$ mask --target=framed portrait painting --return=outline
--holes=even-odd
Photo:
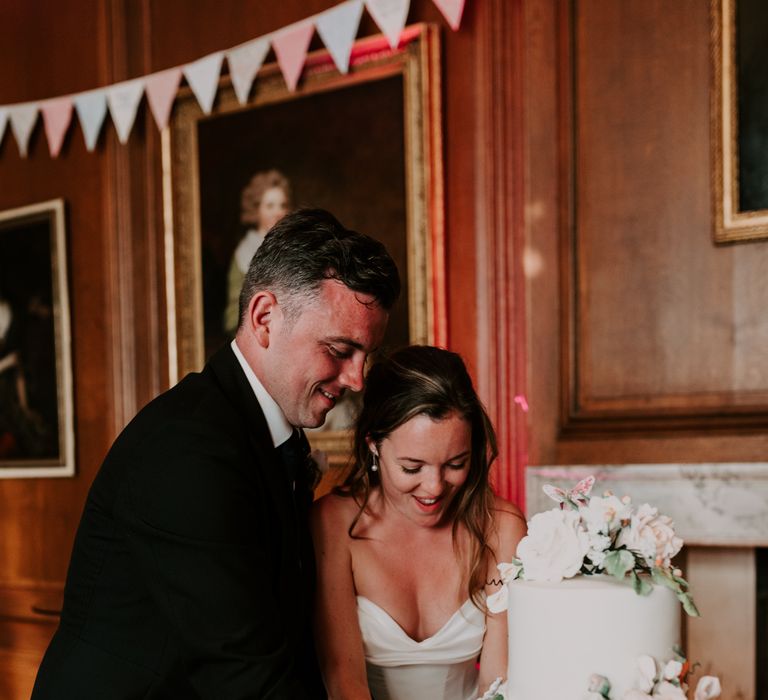
[[[768,62],[768,4],[760,0],[711,0],[712,48],[712,74],[713,82],[711,111],[713,167],[714,237],[716,242],[730,242],[768,238],[768,81],[765,77],[765,67]]]
[[[67,476],[74,474],[73,405],[63,200],[59,199],[25,207],[0,212],[0,478]]]
[[[326,50],[309,53],[299,88],[290,92],[276,64],[265,65],[256,78],[248,104],[239,103],[228,77],[222,78],[214,111],[205,116],[191,93],[182,94],[163,142],[166,180],[166,235],[169,323],[169,365],[179,372],[171,381],[199,368],[212,353],[233,337],[237,322],[237,298],[245,270],[260,241],[258,227],[263,224],[265,202],[275,201],[284,210],[300,207],[319,207],[331,211],[345,226],[381,240],[395,259],[403,282],[403,293],[390,319],[384,347],[392,348],[411,343],[445,343],[445,302],[443,260],[443,220],[438,29],[425,24],[407,28],[397,49],[391,49],[384,37],[366,38],[354,44],[348,74],[340,74]],[[355,401],[354,396],[334,407],[323,428],[309,433],[311,442],[337,460],[347,450]]]

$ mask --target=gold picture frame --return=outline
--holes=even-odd
[[[66,258],[64,203],[62,198],[0,212],[0,478],[55,477],[71,476],[75,473],[74,420],[69,305]]]
[[[383,240],[401,269],[404,295],[392,314],[386,342],[391,346],[408,343],[445,344],[446,334],[439,32],[436,26],[421,24],[404,29],[398,49],[391,49],[383,35],[355,41],[347,74],[340,74],[326,50],[309,53],[297,90],[290,92],[276,63],[265,65],[258,74],[247,105],[238,102],[229,77],[222,77],[213,111],[205,116],[189,89],[180,92],[169,127],[163,132],[163,160],[168,346],[171,385],[188,372],[200,370],[211,351],[223,343],[219,323],[224,270],[235,249],[241,189],[255,172],[278,168],[291,181],[295,205],[328,208],[347,226]],[[343,463],[349,452],[351,432],[347,429],[311,431],[312,446],[326,453],[331,464]]]
[[[737,0],[711,0],[712,62],[711,136],[713,161],[713,172],[712,188],[713,193],[714,239],[719,243],[760,239],[768,237],[768,208],[742,208],[741,202],[742,178],[742,164],[740,164],[739,109],[740,100],[739,89],[738,62]]]

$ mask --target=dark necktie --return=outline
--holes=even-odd
[[[295,491],[296,481],[304,481],[306,474],[310,452],[309,443],[302,430],[294,429],[288,440],[278,446],[277,450],[285,467],[286,474]]]

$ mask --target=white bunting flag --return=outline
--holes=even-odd
[[[289,90],[295,91],[303,67],[310,41],[314,32],[314,25],[310,20],[291,25],[285,29],[273,34],[272,43],[278,62]]]
[[[358,29],[363,9],[363,0],[350,0],[321,14],[316,21],[316,26],[318,33],[326,46],[340,72],[344,74],[348,72],[351,49]]]
[[[270,47],[268,37],[262,37],[233,48],[226,53],[231,80],[239,102],[243,105],[247,103],[255,76],[261,67]]]
[[[106,89],[100,89],[78,94],[74,98],[74,104],[83,133],[86,147],[89,152],[94,150],[107,111],[106,94]]]
[[[400,34],[405,26],[409,10],[410,0],[365,0],[367,8],[369,12],[380,29],[386,36],[392,48],[396,48],[399,42]]]
[[[158,128],[162,130],[166,127],[182,76],[182,70],[177,67],[147,76],[145,84],[145,90],[148,102]]]
[[[215,97],[224,56],[224,52],[218,52],[209,55],[192,63],[186,64],[183,68],[184,75],[200,106],[205,114],[210,114]]]
[[[112,119],[117,131],[120,143],[125,144],[135,121],[138,107],[144,92],[144,79],[140,78],[115,84],[107,89],[107,101]]]
[[[453,30],[458,32],[465,4],[465,0],[433,0],[435,4],[441,12]]]
[[[39,105],[43,117],[44,127],[51,157],[56,158],[59,154],[67,131],[71,122],[73,107],[71,95],[59,98],[51,99],[44,101]]]
[[[2,145],[3,138],[5,133],[8,119],[8,110],[4,107],[0,107],[0,145]]]
[[[28,142],[38,117],[39,109],[38,103],[25,103],[8,107],[8,114],[10,121],[12,130],[16,139],[20,154],[23,158],[27,157]]]

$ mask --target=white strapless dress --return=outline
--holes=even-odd
[[[385,610],[366,598],[357,596],[358,618],[363,640],[369,688],[374,700],[474,700],[477,696],[478,673],[476,663],[482,647],[485,630],[485,615],[469,599],[462,605],[436,634],[420,642],[411,639]]]

